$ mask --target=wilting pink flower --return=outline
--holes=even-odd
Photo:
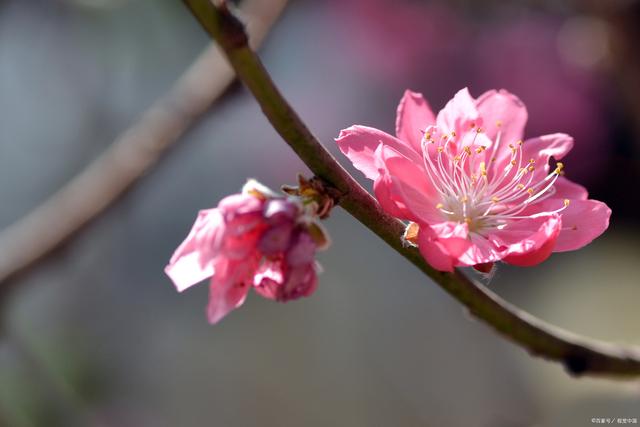
[[[503,90],[486,92],[477,99],[473,99],[466,88],[457,93],[436,116],[420,94],[407,91],[400,103],[396,122],[396,137],[366,126],[353,126],[342,131],[336,141],[342,151],[361,172],[374,181],[374,192],[383,209],[395,216],[413,222],[410,241],[416,243],[425,259],[437,270],[452,271],[455,266],[475,266],[481,269],[499,260],[519,266],[530,266],[544,261],[551,253],[577,249],[589,243],[607,228],[611,211],[604,203],[587,199],[587,189],[561,176],[563,165],[558,162],[553,170],[549,165],[550,157],[559,160],[573,147],[573,138],[561,132],[522,141],[528,111],[517,97]]]
[[[316,250],[326,247],[326,239],[321,228],[297,198],[277,195],[254,181],[249,181],[241,194],[235,194],[222,199],[217,208],[200,211],[197,219],[185,241],[177,248],[165,270],[174,283],[179,292],[211,276],[209,301],[207,312],[210,323],[216,323],[232,310],[242,305],[250,288],[254,288],[263,297],[280,301],[287,301],[312,294],[316,288],[318,268],[315,258]]]

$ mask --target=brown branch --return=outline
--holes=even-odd
[[[472,281],[458,271],[452,274],[437,271],[427,265],[416,249],[404,246],[400,238],[404,229],[403,223],[382,211],[377,203],[340,165],[313,135],[280,93],[257,56],[246,43],[242,25],[230,12],[224,2],[214,7],[209,0],[183,0],[206,30],[222,47],[238,76],[253,94],[267,118],[276,130],[311,170],[316,175],[341,193],[340,205],[433,280],[447,292],[464,305],[476,316],[491,326],[500,333],[533,354],[563,363],[569,372],[575,375],[587,374],[629,378],[640,375],[640,349],[623,347],[596,341],[556,328],[513,306],[483,286]]]
[[[215,45],[210,45],[185,72],[166,95],[154,103],[135,124],[118,137],[108,149],[60,190],[26,216],[0,233],[0,295],[8,290],[8,282],[35,265],[103,212],[155,165],[164,153],[202,116],[233,81],[235,74]],[[249,36],[252,46],[258,47],[285,6],[286,0],[251,0],[246,2],[244,12],[249,22]]]

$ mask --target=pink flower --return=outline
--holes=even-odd
[[[216,323],[231,311],[242,305],[250,288],[254,287],[259,294],[266,298],[281,301],[286,301],[313,294],[317,285],[318,266],[315,261],[316,250],[327,247],[326,236],[314,239],[323,230],[312,218],[297,198],[280,196],[254,181],[249,181],[241,193],[229,196],[220,201],[217,208],[202,210],[185,241],[177,248],[165,270],[174,283],[178,291],[182,291],[211,276],[209,304],[206,311],[211,324]]]
[[[416,243],[427,262],[438,270],[449,271],[458,266],[474,266],[486,270],[486,265],[500,260],[514,265],[529,266],[543,262],[551,253],[577,249],[589,243],[607,228],[611,211],[604,203],[587,199],[587,190],[563,177],[561,162],[551,169],[548,163],[551,157],[559,161],[573,147],[573,138],[561,132],[522,141],[528,111],[518,98],[504,90],[487,92],[474,100],[466,88],[459,91],[436,116],[421,95],[407,90],[398,108],[395,137],[373,128],[362,126],[353,126],[342,131],[336,140],[341,150],[365,176],[374,181],[374,192],[382,208],[393,215],[416,224],[406,236],[410,242]]]

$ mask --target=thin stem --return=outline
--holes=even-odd
[[[243,27],[228,9],[225,2],[214,5],[208,0],[183,0],[203,27],[220,45],[238,76],[253,94],[265,115],[275,129],[304,162],[314,174],[341,192],[340,205],[347,211],[428,276],[452,296],[468,308],[470,312],[531,353],[548,359],[562,362],[569,372],[575,375],[587,374],[629,378],[640,375],[640,349],[624,347],[588,339],[557,328],[513,306],[483,286],[470,280],[459,271],[452,273],[439,272],[430,267],[415,248],[404,246],[400,238],[405,228],[403,223],[382,211],[372,196],[357,183],[313,135],[280,93],[254,51],[247,45]]]

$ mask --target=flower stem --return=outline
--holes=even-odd
[[[416,248],[403,245],[401,238],[405,226],[402,222],[384,212],[372,196],[344,169],[311,132],[278,90],[255,52],[249,47],[242,23],[231,12],[224,1],[215,5],[209,0],[183,0],[206,31],[218,42],[241,81],[246,85],[261,107],[264,114],[275,129],[315,175],[340,192],[339,204],[347,211],[423,272],[448,293],[468,308],[471,313],[532,354],[563,363],[567,370],[574,375],[596,375],[626,378],[640,376],[640,349],[633,347],[624,347],[592,340],[557,328],[513,306],[485,287],[471,280],[459,271],[448,273],[436,271],[425,262]]]

